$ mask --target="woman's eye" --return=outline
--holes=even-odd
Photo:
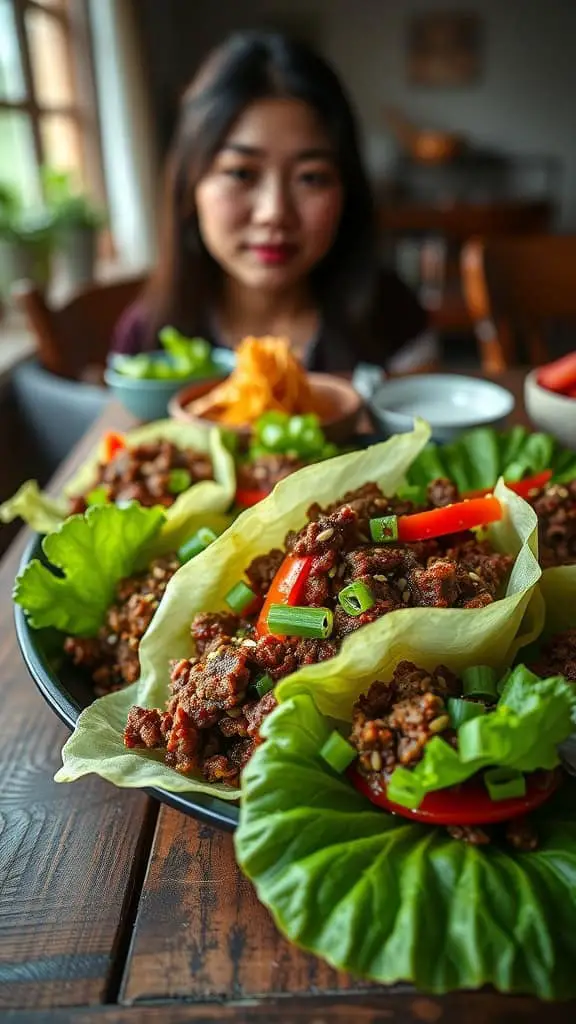
[[[333,183],[334,178],[334,174],[329,171],[306,171],[301,173],[300,177],[300,181],[307,185],[314,187],[326,187]]]
[[[234,180],[244,183],[248,183],[254,180],[256,176],[255,170],[248,168],[237,167],[235,168],[229,168],[224,171],[225,174]]]

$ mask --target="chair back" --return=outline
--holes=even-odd
[[[535,234],[536,235],[469,240],[462,253],[462,275],[465,297],[483,352],[483,368],[493,371],[506,369],[519,361],[520,341],[524,342],[531,365],[539,365],[551,358],[546,335],[552,323],[576,323],[576,235]]]

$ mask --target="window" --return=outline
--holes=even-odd
[[[0,182],[14,187],[26,204],[36,204],[41,198],[40,167],[44,164],[58,170],[71,171],[76,184],[98,199],[104,198],[87,14],[84,0],[0,0]]]

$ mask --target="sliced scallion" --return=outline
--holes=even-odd
[[[345,770],[357,756],[357,750],[342,737],[340,733],[334,730],[323,745],[320,751],[320,755],[328,764],[333,770],[340,774],[344,772]]]
[[[460,698],[449,698],[447,703],[448,711],[453,729],[457,730],[467,721],[485,714],[486,710],[483,704],[478,703]]]
[[[521,772],[515,769],[507,768],[493,768],[487,770],[484,774],[484,782],[490,796],[493,801],[497,801],[516,798],[524,796],[526,792],[526,781]]]
[[[370,519],[369,524],[371,537],[374,541],[387,543],[396,541],[398,538],[398,517],[394,515]]]
[[[271,633],[279,635],[324,639],[330,636],[333,626],[333,614],[331,610],[323,607],[293,606],[281,604],[272,604],[269,609],[267,620],[267,624]]]
[[[371,608],[375,604],[375,599],[369,588],[363,583],[359,581],[348,585],[341,590],[338,595],[338,600],[340,604],[349,615],[356,617]]]
[[[251,588],[244,581],[239,580],[231,589],[224,598],[226,602],[233,612],[240,615],[250,611],[259,602],[259,598]]]
[[[254,682],[253,687],[256,691],[259,698],[261,698],[274,688],[275,684],[274,680],[266,673]]]
[[[217,534],[208,527],[201,528],[180,547],[177,553],[179,561],[183,564],[190,560],[206,548],[217,539]]]
[[[464,696],[471,697],[476,697],[495,702],[498,696],[496,674],[493,668],[481,665],[467,668],[463,672],[461,676]]]
[[[418,808],[422,801],[424,796],[422,785],[410,770],[400,765],[395,768],[387,784],[386,796],[391,802],[396,803],[409,809],[414,809]]]
[[[187,469],[181,468],[175,468],[170,471],[168,477],[168,490],[170,494],[177,495],[187,490],[191,486],[192,480],[191,474]]]
[[[104,487],[98,487],[93,489],[86,495],[85,500],[87,506],[93,506],[107,503],[108,499],[108,490]]]

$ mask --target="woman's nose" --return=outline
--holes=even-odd
[[[290,189],[288,183],[282,180],[282,176],[270,175],[262,181],[255,197],[253,212],[254,221],[264,225],[284,226],[292,223],[295,218],[295,211]]]

